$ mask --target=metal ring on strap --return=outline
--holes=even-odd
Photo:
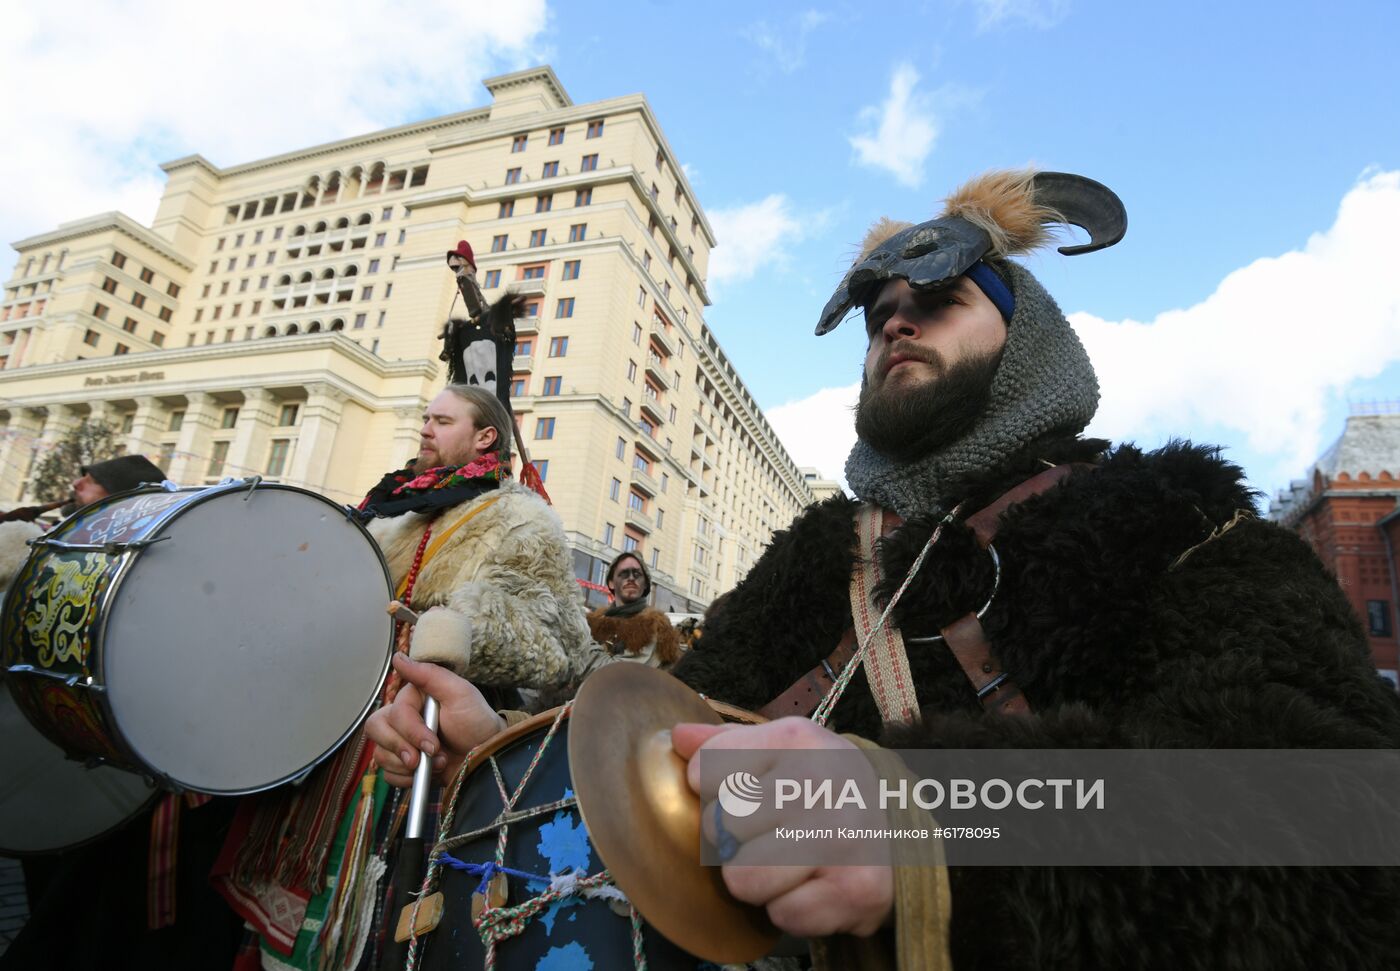
[[[976,618],[980,621],[993,603],[999,588],[1001,573],[1000,559],[992,543],[988,543],[985,548],[991,559],[994,569],[994,577],[992,587],[987,599],[980,609],[976,612]],[[944,640],[942,633],[919,637],[904,637],[905,644],[931,644],[940,642]]]

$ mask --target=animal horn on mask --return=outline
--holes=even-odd
[[[972,180],[949,196],[940,217],[917,225],[883,219],[867,234],[861,254],[823,309],[816,331],[819,336],[834,329],[853,308],[861,305],[889,279],[905,279],[913,289],[928,290],[946,286],[984,257],[1002,258],[1030,252],[1051,240],[1046,225],[1073,224],[1087,231],[1090,242],[1058,248],[1063,255],[1079,255],[1116,244],[1126,232],[1126,212],[1116,193],[1092,179],[1067,173],[1023,171],[991,171]]]

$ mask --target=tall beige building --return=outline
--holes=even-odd
[[[442,255],[464,237],[471,243],[488,300],[516,290],[529,298],[518,332],[512,391],[523,436],[568,531],[580,580],[598,584],[605,563],[623,549],[638,548],[656,574],[661,607],[696,610],[743,577],[772,533],[814,499],[810,482],[790,459],[703,319],[712,231],[644,96],[634,95],[575,106],[550,67],[489,78],[490,106],[221,169],[196,154],[165,164],[166,190],[149,228],[113,211],[14,243],[19,256],[0,310],[0,506],[30,499],[34,461],[77,422],[96,417],[119,427],[128,451],[149,454],[178,482],[197,484],[256,474],[351,502],[415,453],[422,410],[444,381],[438,336],[457,295]]]

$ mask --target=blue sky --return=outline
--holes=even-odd
[[[1400,82],[1393,67],[1400,4],[1140,4],[1009,0],[868,4],[511,3],[479,14],[447,0],[287,5],[249,0],[211,42],[200,11],[167,3],[16,14],[0,30],[0,69],[13,148],[0,168],[13,197],[0,203],[0,229],[9,241],[93,212],[119,208],[146,222],[160,190],[158,162],[196,150],[222,165],[485,103],[482,76],[549,62],[576,102],[644,92],[719,234],[706,318],[798,460],[836,475],[849,442],[849,404],[862,350],[859,328],[849,324],[818,341],[811,328],[866,226],[879,215],[924,219],[959,182],[985,168],[1029,164],[1087,174],[1115,188],[1129,209],[1129,232],[1118,248],[1084,257],[1035,256],[1029,263],[1070,315],[1100,369],[1105,397],[1093,431],[1153,445],[1174,434],[1227,444],[1258,487],[1270,490],[1299,475],[1338,432],[1349,401],[1400,397],[1400,250]],[[132,59],[133,49],[149,49],[205,34],[191,52]],[[32,77],[67,78],[28,98]]]

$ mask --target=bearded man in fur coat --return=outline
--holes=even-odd
[[[902,638],[919,717],[908,718],[872,693],[868,657],[830,714],[831,729],[904,748],[1393,748],[1400,743],[1400,702],[1374,669],[1361,628],[1333,578],[1299,537],[1255,517],[1254,495],[1218,450],[1177,441],[1153,453],[1079,437],[1097,408],[1097,382],[1088,357],[1054,301],[1026,269],[1006,258],[1040,243],[1043,222],[1073,220],[1095,237],[1081,251],[1115,243],[1127,226],[1116,198],[1095,183],[1051,173],[995,173],[978,179],[950,198],[943,218],[919,225],[881,223],[824,312],[818,334],[862,309],[869,342],[847,479],[859,500],[835,497],[807,510],[770,548],[706,625],[704,639],[676,666],[675,675],[709,696],[775,715],[807,713],[801,691],[784,693],[816,675],[818,696],[848,653],[828,657],[853,625],[852,580],[865,558],[879,566],[872,599],[876,617],[911,572],[915,575],[890,615]],[[1400,964],[1399,881],[1390,868],[860,868],[775,877],[772,869],[725,867],[725,880],[738,897],[765,905],[779,927],[808,936],[845,932],[872,936],[842,943],[865,964],[957,968],[1382,968]],[[676,729],[676,747],[687,758],[699,747],[839,747],[846,740],[792,718],[733,733],[695,726]],[[1000,557],[1000,586],[981,618],[981,664],[961,664],[970,619],[987,603],[997,569],[984,546],[990,528]],[[882,511],[884,537],[875,549],[861,546],[861,515]],[[975,515],[1020,484],[1035,484],[984,516]],[[942,522],[943,532],[919,571],[912,565]]]
[[[504,477],[509,465],[510,418],[491,391],[467,385],[448,385],[427,408],[415,469],[387,475],[362,504],[362,511],[376,516],[367,527],[382,549],[397,587],[420,615],[410,640],[410,661],[396,655],[395,668],[413,686],[403,696],[409,707],[422,705],[418,692],[431,678],[452,675],[472,685],[473,700],[487,699],[479,714],[484,728],[500,728],[520,705],[517,689],[548,695],[564,689],[595,654],[560,519],[535,492]],[[404,774],[402,738],[394,723],[402,706],[381,708],[366,724],[366,735],[378,745],[376,757],[391,782],[411,781],[411,768]],[[403,590],[410,574],[414,575],[411,591]],[[440,766],[446,758],[431,745]]]
[[[680,641],[678,633],[665,614],[649,606],[651,579],[645,565],[635,553],[623,552],[610,563],[606,576],[606,584],[614,599],[614,604],[588,612],[587,621],[595,641],[603,646],[612,657],[667,669],[680,658]]]

